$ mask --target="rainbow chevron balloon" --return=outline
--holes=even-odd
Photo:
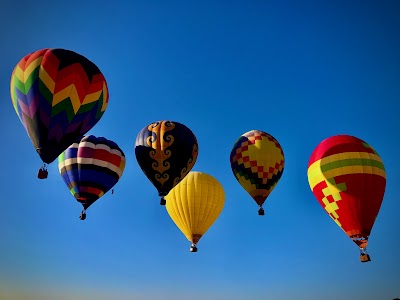
[[[106,109],[108,102],[108,90],[106,80],[96,65],[83,56],[72,51],[61,49],[41,49],[25,56],[16,66],[12,72],[10,90],[13,106],[20,120],[24,126],[35,148],[44,163],[51,163],[69,146],[86,133],[99,121]]]

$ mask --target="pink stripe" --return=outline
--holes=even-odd
[[[79,147],[77,155],[78,157],[89,158],[93,158],[94,156],[95,149],[90,147]]]
[[[32,119],[34,116],[38,108],[39,104],[39,99],[37,95],[36,95],[30,105],[28,106],[25,104],[19,99],[18,98],[18,103],[20,107],[22,112],[24,113]]]

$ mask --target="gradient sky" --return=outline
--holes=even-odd
[[[2,0],[0,12],[0,114],[0,128],[2,165],[0,207],[0,299],[244,299],[299,300],[342,299],[384,300],[400,297],[400,234],[399,167],[400,27],[400,1],[75,1],[24,1]],[[109,105],[101,121],[88,133],[114,140],[125,151],[127,162],[125,171],[113,194],[107,194],[91,207],[84,223],[78,219],[82,206],[72,197],[59,174],[56,161],[50,165],[48,180],[38,180],[36,174],[41,162],[13,108],[9,92],[10,75],[15,65],[25,54],[47,47],[69,49],[86,56],[100,68],[107,80],[110,94]],[[139,131],[151,122],[165,119],[177,121],[188,126],[196,134],[199,144],[199,156],[193,170],[208,173],[220,181],[226,193],[225,207],[221,215],[199,243],[197,253],[189,253],[189,243],[159,204],[157,192],[139,168],[134,153],[134,142]],[[307,164],[312,151],[323,139],[336,134],[350,134],[365,140],[376,149],[386,166],[387,186],[384,201],[372,232],[368,249],[372,262],[360,264],[358,248],[326,214],[313,196],[307,181]],[[256,204],[237,182],[230,169],[229,156],[232,146],[240,135],[252,129],[258,129],[272,134],[283,146],[286,162],[282,178],[266,202],[266,216],[258,217]]]

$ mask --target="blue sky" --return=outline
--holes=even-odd
[[[400,218],[399,185],[400,171],[398,153],[400,78],[400,1],[202,1],[15,1],[5,0],[0,11],[0,91],[0,131],[3,166],[0,218],[0,299],[172,299],[264,299],[279,300],[355,299],[372,300],[400,298]],[[49,166],[49,179],[40,181],[35,177],[41,162],[13,108],[9,93],[10,75],[16,63],[26,54],[45,47],[70,49],[87,57],[100,68],[107,80],[110,94],[109,105],[101,121],[88,133],[114,140],[126,154],[126,169],[112,196],[108,193],[91,207],[84,223],[78,219],[81,207],[72,196],[59,175],[56,162]],[[189,253],[189,243],[160,205],[156,191],[138,166],[134,153],[135,136],[146,124],[163,119],[178,121],[190,127],[199,141],[199,156],[193,170],[207,173],[218,179],[224,187],[226,199],[224,211],[199,243],[197,253]],[[307,165],[310,154],[320,141],[335,134],[350,134],[365,140],[377,150],[387,169],[387,186],[384,201],[372,232],[368,250],[373,260],[361,265],[357,247],[326,214],[314,198],[307,181]],[[266,216],[258,217],[257,206],[235,179],[230,169],[229,154],[236,139],[251,128],[271,133],[281,143],[286,161],[283,176],[266,203]]]

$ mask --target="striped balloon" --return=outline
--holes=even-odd
[[[21,59],[12,72],[10,90],[13,106],[20,120],[24,126],[36,150],[44,163],[51,163],[70,145],[85,134],[99,121],[106,109],[108,102],[108,90],[106,80],[96,65],[83,56],[72,51],[61,49],[42,49],[27,55]]]
[[[264,212],[262,206],[265,201],[279,181],[283,173],[284,167],[284,156],[282,148],[276,139],[269,134],[259,130],[252,130],[245,133],[237,140],[232,149],[230,156],[231,167],[234,175],[237,180],[241,185],[250,195],[260,207],[259,214],[263,216]]]
[[[123,152],[116,143],[103,137],[97,137],[90,135],[84,137],[78,142],[73,144],[64,151],[58,158],[58,167],[61,175],[68,188],[77,201],[80,202],[85,210],[98,199],[110,190],[119,180],[124,170],[126,162],[125,156]]]
[[[319,144],[311,155],[308,166],[308,180],[311,189],[320,204],[337,225],[360,247],[363,257],[373,225],[380,209],[386,187],[386,175],[383,162],[375,150],[367,143],[359,138],[347,135],[337,135],[326,139]]]

